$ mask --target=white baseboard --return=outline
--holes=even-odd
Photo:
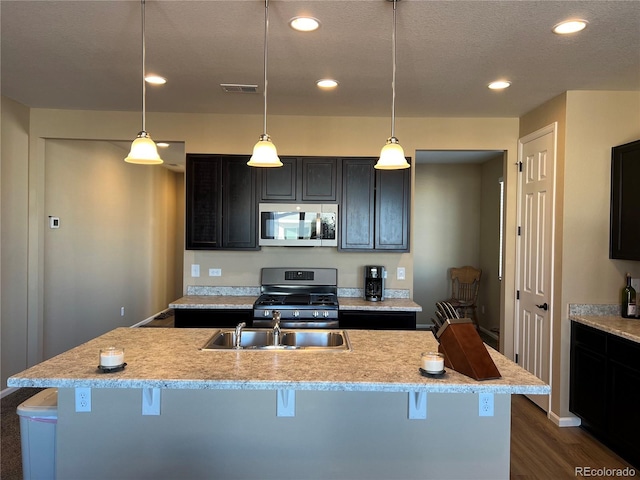
[[[20,388],[18,387],[8,387],[0,391],[0,398],[3,398],[8,395],[18,390]]]
[[[148,323],[153,320],[159,315],[171,309],[167,308],[135,324],[130,326],[130,328],[136,328],[144,325]]]
[[[549,412],[548,417],[554,424],[560,427],[576,427],[581,425],[581,418],[574,416],[561,417],[552,412]]]

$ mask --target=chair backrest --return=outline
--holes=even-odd
[[[450,268],[450,274],[452,285],[452,298],[462,301],[475,303],[477,299],[482,270],[471,266],[465,266],[457,268]]]

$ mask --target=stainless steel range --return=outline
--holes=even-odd
[[[338,328],[337,269],[329,268],[262,268],[261,273],[261,294],[254,304],[253,311],[253,327],[272,327],[273,311],[280,312],[280,325],[284,328]]]

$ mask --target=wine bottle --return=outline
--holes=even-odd
[[[637,314],[636,295],[636,291],[631,285],[631,275],[627,273],[626,280],[627,280],[626,287],[622,291],[622,298],[621,313],[622,317],[627,318],[635,318]]]

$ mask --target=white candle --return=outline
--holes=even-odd
[[[429,373],[441,373],[444,369],[444,358],[442,354],[434,352],[428,352],[426,353],[422,353],[421,357],[422,365],[422,369]]]
[[[101,349],[100,352],[100,366],[105,367],[116,367],[122,365],[124,362],[124,348],[110,347],[109,348]]]

